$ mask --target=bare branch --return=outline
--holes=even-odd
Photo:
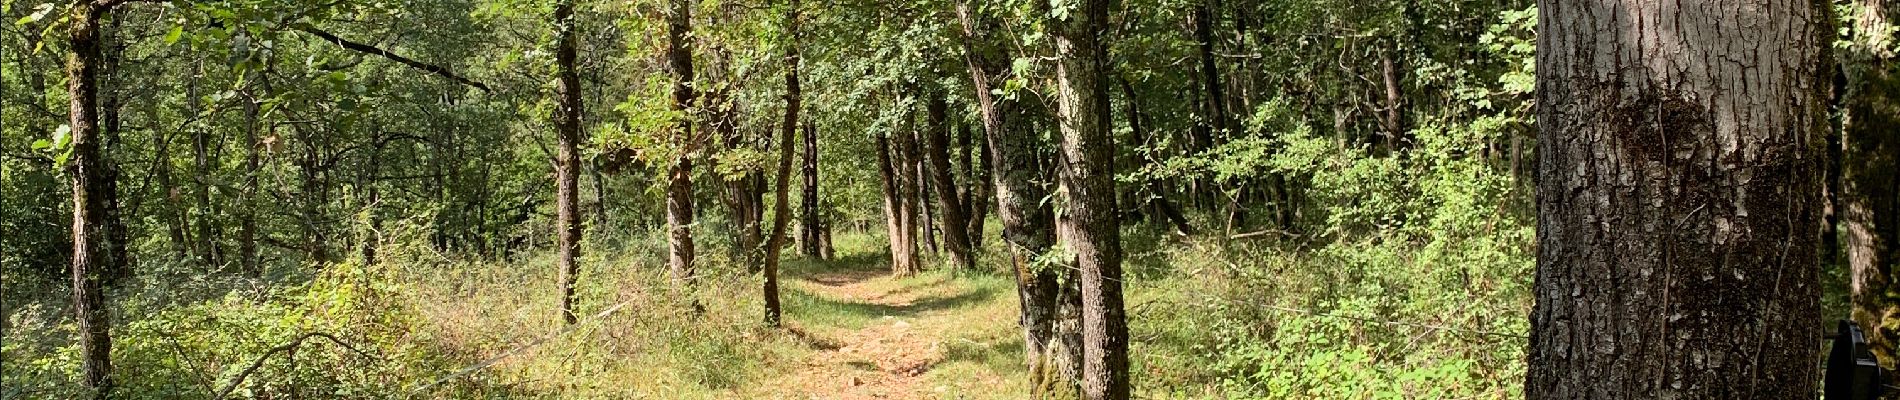
[[[263,363],[275,354],[293,351],[308,339],[313,337],[322,338],[365,357],[372,357],[367,353],[353,347],[334,336],[326,333],[312,332],[301,335],[289,342],[270,349],[256,359],[213,397],[215,399],[223,399],[238,388],[248,377],[262,367]]]
[[[334,34],[307,24],[294,24],[294,29],[311,34],[349,50],[379,56],[398,63],[446,78],[458,83],[474,87],[486,92],[492,92],[491,88],[485,84],[471,80],[459,75],[445,67],[421,62],[403,56],[368,44],[356,42],[341,38]]]

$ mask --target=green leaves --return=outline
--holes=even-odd
[[[55,4],[51,3],[42,3],[35,7],[35,11],[16,21],[15,24],[21,26],[37,22],[46,17],[50,12],[56,8]]]
[[[183,25],[176,25],[164,36],[163,40],[165,44],[169,45],[176,44],[182,37],[184,33]]]
[[[57,167],[63,167],[70,156],[72,151],[72,142],[71,129],[69,125],[62,124],[55,131],[52,138],[35,140],[31,145],[32,150],[51,153]]]

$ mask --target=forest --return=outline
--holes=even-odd
[[[1872,399],[1899,394],[1900,305],[1900,44],[1894,40],[1900,5],[1877,0],[0,0],[0,399]]]

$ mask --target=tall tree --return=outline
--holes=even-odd
[[[911,237],[911,232],[906,215],[910,210],[902,190],[903,178],[897,167],[894,144],[887,133],[880,132],[876,137],[877,158],[890,247],[892,273],[901,276],[916,272],[917,259],[915,242]]]
[[[1537,266],[1527,389],[1529,399],[1692,398],[1802,398],[1814,396],[1820,335],[1818,244],[1821,145],[1827,128],[1824,61],[1832,35],[1830,2],[1814,0],[1694,0],[1677,3],[1540,0],[1535,94],[1539,126]]]
[[[801,172],[803,180],[803,191],[801,202],[800,240],[802,253],[811,258],[823,258],[821,233],[823,221],[820,209],[818,155],[819,142],[811,123],[805,122],[808,129],[804,138],[803,166]]]
[[[978,33],[996,31],[987,19],[982,21],[968,0],[954,3],[961,30],[960,44],[990,153],[995,197],[1004,241],[1010,252],[1011,266],[1017,281],[1021,327],[1024,335],[1025,354],[1033,397],[1041,398],[1053,391],[1073,390],[1076,374],[1080,372],[1080,331],[1061,327],[1080,325],[1074,320],[1064,320],[1065,311],[1080,307],[1067,303],[1080,300],[1078,296],[1066,296],[1065,284],[1059,269],[1036,265],[1054,246],[1053,210],[1043,200],[1049,194],[1042,182],[1045,176],[1041,143],[1035,135],[1009,130],[1027,126],[1020,102],[996,98],[992,92],[992,79],[1002,79],[1010,69],[1001,54],[988,53],[989,46],[979,47],[979,41],[989,38]]]
[[[898,270],[900,275],[913,274],[920,271],[918,235],[928,235],[928,231],[920,229],[920,220],[928,218],[927,211],[923,210],[920,201],[923,182],[917,179],[920,175],[916,156],[914,110],[907,108],[903,111],[903,124],[901,129],[891,133],[890,148],[897,201],[897,214],[902,243],[897,245],[903,249]]]
[[[78,332],[81,356],[81,381],[94,399],[107,399],[113,387],[111,359],[110,311],[102,283],[110,273],[125,268],[123,254],[114,254],[116,246],[111,210],[119,200],[113,177],[113,161],[101,145],[99,81],[104,60],[103,49],[107,40],[102,31],[102,23],[122,1],[75,0],[71,6],[68,23],[69,47],[65,68],[69,104],[70,154],[67,164],[73,199],[71,278],[74,314]]]
[[[1108,21],[1108,0],[1081,0],[1065,21],[1058,22],[1053,30],[1058,61],[1056,69],[1057,114],[1062,143],[1057,169],[1060,194],[1065,210],[1056,220],[1066,247],[1076,256],[1081,291],[1083,350],[1082,398],[1092,400],[1129,398],[1128,361],[1128,336],[1122,291],[1122,255],[1114,175],[1114,146],[1105,67],[1105,48],[1100,39]]]
[[[960,186],[963,190],[961,194],[961,201],[967,220],[966,231],[970,241],[970,246],[972,254],[980,254],[984,241],[985,221],[988,215],[991,183],[990,174],[990,151],[986,145],[976,143],[975,135],[970,123],[958,123],[959,129],[958,137],[965,184]]]
[[[574,307],[575,288],[579,272],[578,260],[582,235],[578,182],[580,163],[579,147],[581,124],[584,106],[577,67],[578,51],[578,20],[575,16],[575,0],[561,0],[556,3],[553,15],[553,23],[556,30],[556,65],[557,85],[555,93],[557,103],[554,113],[558,150],[554,164],[556,180],[557,267],[559,271],[562,319],[569,324],[578,322]]]
[[[668,185],[665,194],[667,228],[669,232],[669,267],[674,278],[682,285],[691,285],[695,275],[693,263],[695,258],[694,241],[691,230],[694,218],[692,173],[693,165],[692,154],[695,143],[691,116],[696,100],[691,43],[691,10],[693,2],[689,0],[671,0],[668,14],[666,56],[668,69],[675,79],[673,91],[673,108],[681,117],[672,130],[670,138],[677,152],[666,171]]]
[[[785,96],[785,118],[782,123],[779,144],[780,150],[774,197],[775,209],[771,237],[765,256],[764,280],[765,323],[776,328],[781,324],[781,314],[778,283],[779,263],[786,240],[787,228],[790,218],[789,192],[791,181],[790,177],[796,145],[794,140],[800,118],[802,94],[800,70],[801,55],[799,51],[800,17],[799,0],[788,0],[786,7],[786,32],[788,42],[785,70],[786,89]]]
[[[1840,155],[1841,169],[1840,217],[1845,224],[1845,256],[1850,270],[1854,320],[1867,329],[1869,341],[1876,355],[1891,366],[1896,360],[1896,346],[1900,346],[1900,286],[1894,277],[1896,263],[1900,263],[1900,71],[1892,50],[1891,19],[1900,14],[1886,0],[1862,0],[1857,2],[1858,22],[1852,29],[1855,45],[1842,55],[1848,80]]]
[[[952,268],[959,270],[969,270],[974,268],[974,259],[971,248],[965,207],[959,197],[950,158],[951,127],[947,112],[948,106],[942,91],[931,91],[926,101],[927,117],[931,125],[926,132],[921,132],[925,137],[924,157],[928,165],[929,177],[934,184],[939,213],[942,217],[940,226],[943,239],[943,248],[948,254]]]

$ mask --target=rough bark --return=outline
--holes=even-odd
[[[800,240],[802,253],[811,258],[822,258],[822,244],[819,237],[823,222],[820,207],[818,172],[818,141],[811,123],[806,121],[807,130],[804,140],[803,165],[801,171],[803,182],[803,193],[801,201],[801,209]]]
[[[1397,50],[1381,51],[1380,56],[1381,81],[1383,86],[1384,100],[1381,122],[1384,132],[1384,146],[1387,151],[1397,151],[1403,146],[1405,129],[1402,122],[1402,106],[1403,102],[1402,89],[1400,85],[1399,70],[1392,53]]]
[[[1856,45],[1847,55],[1848,89],[1844,99],[1845,107],[1840,153],[1841,169],[1840,217],[1844,224],[1844,251],[1851,278],[1850,286],[1853,304],[1852,317],[1865,329],[1875,354],[1885,365],[1892,366],[1896,361],[1896,346],[1900,344],[1900,285],[1895,285],[1894,268],[1900,258],[1900,194],[1900,113],[1900,63],[1894,62],[1894,54],[1880,48],[1893,40],[1889,33],[1894,10],[1883,0],[1861,0],[1857,5],[1861,14],[1854,29]]]
[[[800,71],[801,56],[798,42],[801,25],[798,0],[789,0],[786,13],[786,32],[790,42],[787,50],[785,79],[787,87],[785,94],[785,118],[781,125],[780,152],[774,197],[775,209],[772,231],[765,257],[763,286],[766,324],[775,327],[780,325],[781,313],[778,283],[779,262],[785,242],[790,215],[789,191],[796,143],[795,136],[800,118],[802,95]],[[807,139],[808,151],[815,151],[815,142]],[[815,175],[807,175],[808,180],[815,180]],[[808,185],[807,190],[815,190],[815,186]]]
[[[928,235],[928,231],[920,230],[920,218],[928,218],[924,211],[920,210],[920,205],[926,205],[919,201],[923,182],[917,179],[919,164],[915,162],[916,147],[914,137],[914,122],[910,115],[906,115],[905,122],[901,131],[895,132],[891,141],[891,155],[898,202],[897,215],[903,235],[901,247],[906,251],[903,257],[901,275],[913,274],[920,271],[921,265],[919,251],[921,247],[918,241],[919,234]]]
[[[990,152],[986,145],[976,143],[975,134],[968,123],[959,123],[959,137],[963,170],[966,181],[963,186],[962,201],[967,219],[966,231],[969,238],[972,255],[981,254],[985,240],[984,233],[989,210],[988,200],[991,196],[988,189],[992,187],[990,176]]]
[[[106,399],[113,387],[110,358],[111,348],[109,304],[101,285],[107,273],[121,267],[114,263],[122,261],[112,255],[112,235],[106,221],[108,204],[116,202],[116,195],[109,184],[111,159],[101,150],[99,118],[98,80],[102,62],[101,20],[108,16],[110,8],[87,1],[76,1],[72,8],[68,29],[70,45],[65,67],[70,111],[71,153],[67,167],[72,180],[73,210],[72,240],[73,248],[71,271],[73,306],[81,351],[81,381],[94,399]]]
[[[927,163],[925,157],[924,141],[929,134],[922,130],[910,129],[908,135],[901,138],[899,142],[907,156],[910,173],[908,177],[913,183],[915,197],[911,198],[910,202],[916,205],[918,212],[917,222],[921,224],[919,231],[924,248],[933,256],[942,252],[938,240],[938,216],[937,203],[931,199],[938,190],[931,177],[933,175],[932,166]]]
[[[257,93],[247,93],[245,140],[245,174],[239,200],[242,204],[238,208],[239,229],[238,234],[238,256],[241,270],[250,278],[262,278],[263,271],[258,254],[257,200],[259,171],[261,167],[261,157],[259,131],[268,124],[262,120],[261,110],[263,101]],[[268,95],[271,91],[269,67],[266,63],[266,73],[260,73],[256,79],[263,94]]]
[[[1538,254],[1527,385],[1528,399],[1721,398],[1789,399],[1814,397],[1821,339],[1817,248],[1826,79],[1821,65],[1831,39],[1829,2],[1810,0],[1695,0],[1673,3],[1576,2],[1539,1],[1538,70]]]
[[[1049,193],[1040,183],[1044,176],[1041,145],[1036,135],[1028,133],[1017,103],[998,100],[991,95],[991,79],[1009,71],[999,55],[989,55],[980,51],[975,41],[988,39],[976,33],[994,31],[988,26],[978,24],[969,2],[965,0],[955,4],[961,30],[961,47],[984,129],[993,177],[994,194],[1004,242],[1010,253],[1011,268],[1017,282],[1020,316],[1019,322],[1024,334],[1025,359],[1029,372],[1032,398],[1041,398],[1053,392],[1073,392],[1080,368],[1080,331],[1073,328],[1074,321],[1064,330],[1061,310],[1066,300],[1080,298],[1063,296],[1059,269],[1037,266],[1037,260],[1044,258],[1054,244],[1053,211],[1043,200]],[[1022,131],[1011,134],[1011,127]]]
[[[557,266],[559,273],[561,319],[569,325],[578,322],[574,306],[575,286],[580,272],[578,262],[582,232],[578,177],[580,165],[579,144],[583,108],[582,89],[577,69],[578,49],[578,19],[574,17],[575,7],[572,0],[563,0],[556,3],[553,16],[556,32],[556,105],[554,118],[557,140],[557,155],[554,163],[556,180]]]
[[[1114,152],[1107,85],[1104,68],[1105,50],[1100,38],[1108,18],[1107,0],[1081,0],[1068,20],[1060,23],[1053,36],[1059,61],[1056,70],[1058,124],[1062,143],[1057,169],[1060,197],[1066,209],[1056,220],[1066,248],[1074,253],[1080,277],[1083,347],[1082,398],[1090,400],[1129,399],[1128,360],[1128,336],[1122,292],[1122,262],[1114,173]]]
[[[924,153],[925,159],[929,166],[929,176],[937,189],[934,193],[939,204],[938,208],[941,218],[943,245],[953,269],[958,270],[970,270],[974,268],[974,258],[972,254],[965,207],[959,199],[949,153],[951,129],[947,114],[948,106],[941,93],[933,93],[927,103],[927,117],[931,125],[923,134],[926,138]]]
[[[911,239],[904,213],[909,209],[905,204],[906,200],[902,193],[902,177],[897,170],[894,154],[894,146],[886,134],[880,133],[876,138],[878,164],[884,201],[888,235],[890,244],[891,266],[893,274],[901,276],[914,273],[916,269],[915,243]]]
[[[677,153],[667,168],[668,185],[665,194],[667,227],[669,234],[669,268],[675,280],[684,287],[689,287],[694,279],[694,241],[691,230],[694,218],[691,175],[693,167],[691,153],[693,130],[689,118],[676,123],[671,137]],[[697,97],[692,84],[694,76],[690,43],[692,2],[688,0],[670,0],[669,7],[666,54],[668,69],[675,79],[673,91],[673,109],[683,115],[693,109]]]

